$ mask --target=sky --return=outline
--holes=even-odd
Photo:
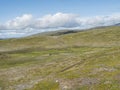
[[[78,29],[87,28],[99,26],[111,25],[113,24],[120,23],[120,0],[0,0],[0,38],[8,38],[25,36],[37,33],[55,30],[62,29],[71,29],[76,28]]]

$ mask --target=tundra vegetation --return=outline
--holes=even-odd
[[[48,33],[43,35],[39,34],[27,37],[16,39],[12,39],[0,40],[0,90],[120,90],[120,27],[118,26],[112,26],[108,27],[104,27],[87,30],[72,32],[63,32],[59,34],[59,32]]]

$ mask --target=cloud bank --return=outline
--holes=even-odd
[[[106,16],[102,16],[86,17],[80,17],[79,15],[73,14],[61,13],[57,13],[53,15],[51,15],[51,14],[43,16],[44,17],[39,18],[35,18],[31,15],[29,14],[25,14],[21,16],[15,18],[11,20],[8,20],[6,23],[0,24],[0,38],[15,37],[23,36],[27,35],[41,32],[54,30],[66,28],[67,29],[71,29],[75,28],[79,29],[88,28],[99,26],[103,26],[112,25],[119,23],[120,23],[120,14],[114,14]]]

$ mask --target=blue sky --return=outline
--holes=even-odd
[[[18,34],[23,35],[19,32],[21,32],[26,35],[26,34],[36,32],[47,31],[48,29],[63,28],[69,28],[74,27],[78,28],[85,27],[99,26],[103,24],[104,25],[108,25],[118,23],[120,22],[120,0],[0,0],[0,38],[4,36],[5,37],[15,37],[20,35]],[[95,24],[96,22],[94,21],[97,21],[97,24]],[[25,30],[25,34],[24,32]]]
[[[71,13],[78,14],[82,16],[89,16],[102,15],[106,15],[114,13],[116,13],[120,12],[120,0],[0,0],[0,21],[5,21],[9,19],[11,19],[17,16],[24,14],[31,14],[37,17],[42,16],[48,14],[53,14],[58,12],[67,13]]]

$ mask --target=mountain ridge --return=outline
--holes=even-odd
[[[0,88],[4,90],[59,90],[87,90],[90,88],[92,88],[96,90],[101,90],[108,89],[113,90],[118,90],[120,89],[119,84],[120,80],[119,78],[120,72],[119,68],[120,60],[120,27],[118,26],[109,26],[111,27],[93,28],[87,30],[72,32],[72,30],[69,34],[67,30],[61,33],[55,32],[56,33],[38,34],[33,36],[23,37],[25,38],[12,39],[0,40]]]

